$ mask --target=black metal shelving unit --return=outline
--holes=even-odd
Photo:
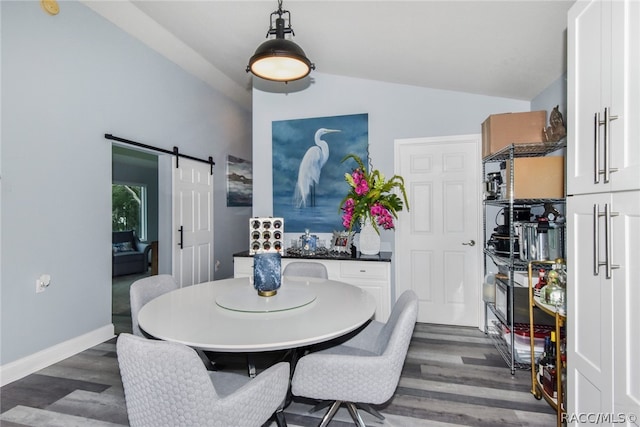
[[[520,362],[516,360],[515,351],[514,306],[514,272],[527,272],[528,262],[522,261],[516,256],[515,249],[514,208],[541,206],[547,203],[558,204],[564,204],[566,199],[514,199],[514,159],[520,157],[541,157],[566,147],[566,139],[556,142],[510,144],[497,152],[483,158],[483,177],[486,177],[486,166],[491,163],[502,162],[511,162],[510,170],[508,198],[483,201],[483,211],[484,215],[483,228],[485,242],[484,247],[484,268],[487,272],[487,258],[491,259],[496,266],[503,266],[507,272],[506,284],[509,288],[507,303],[509,308],[507,316],[496,310],[495,303],[485,302],[485,322],[484,329],[507,364],[513,375],[517,369],[529,370],[531,366],[529,362]],[[487,248],[487,206],[503,207],[509,216],[509,251],[507,256],[495,252]],[[511,331],[509,343],[503,337],[503,330],[506,326]],[[490,325],[488,319],[490,311],[497,320]]]

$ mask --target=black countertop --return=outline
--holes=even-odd
[[[352,257],[350,253],[349,254],[345,253],[329,252],[321,254],[309,255],[303,255],[295,253],[290,254],[285,249],[285,252],[281,254],[282,258],[297,259],[308,259],[331,260],[360,261],[391,262],[392,252],[381,252],[377,255],[363,255],[357,252],[355,257]],[[252,257],[248,250],[232,254],[235,257]]]

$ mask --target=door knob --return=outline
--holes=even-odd
[[[475,246],[475,242],[476,243],[474,240],[470,240],[470,241],[466,243],[462,243],[462,245]]]

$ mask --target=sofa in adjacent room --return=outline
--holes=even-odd
[[[127,231],[116,231],[112,232],[112,277],[130,274],[146,272],[149,266],[149,253],[151,249],[150,245],[141,242],[132,229]]]

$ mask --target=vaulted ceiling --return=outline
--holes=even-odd
[[[316,65],[318,72],[418,86],[526,100],[531,99],[566,72],[566,35],[567,11],[575,0],[556,0],[386,1],[284,0],[283,8],[290,11],[296,41]],[[86,5],[246,107],[250,108],[251,75],[245,72],[248,60],[267,33],[270,13],[277,9],[277,1],[205,1],[154,1],[86,1]]]

